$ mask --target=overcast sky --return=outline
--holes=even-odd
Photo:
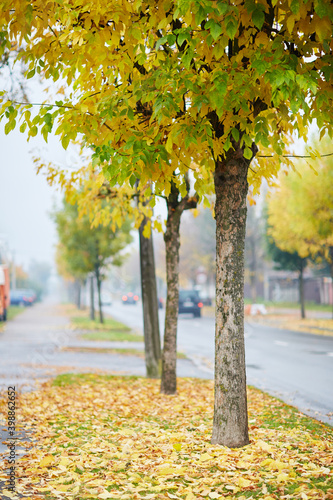
[[[36,169],[31,157],[39,151],[50,160],[65,161],[65,153],[61,146],[55,138],[51,139],[50,145],[46,145],[42,138],[35,138],[28,143],[25,135],[16,130],[11,132],[6,136],[3,130],[3,124],[1,124],[0,133],[0,148],[1,154],[0,177],[0,239],[6,239],[10,250],[15,252],[15,260],[18,265],[22,264],[26,269],[32,259],[53,263],[54,247],[56,240],[55,228],[49,214],[56,200],[60,201],[61,195],[53,188],[48,185],[45,178],[42,174],[36,175]]]

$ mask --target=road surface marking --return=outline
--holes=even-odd
[[[284,341],[280,341],[276,340],[273,342],[277,345],[282,346],[287,346],[290,345],[286,342]]]

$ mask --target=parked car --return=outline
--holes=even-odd
[[[140,297],[132,292],[128,292],[130,293],[125,294],[122,296],[122,300],[123,304],[132,304],[132,305],[137,303]]]
[[[179,313],[192,313],[194,317],[201,317],[201,311],[203,304],[200,298],[199,293],[195,290],[179,290]]]
[[[108,292],[102,292],[101,295],[101,299],[102,305],[112,306],[112,298],[110,293]]]
[[[6,321],[7,319],[8,308],[10,304],[10,286],[9,271],[8,266],[2,265],[0,267],[0,321]]]
[[[12,290],[10,296],[10,301],[11,305],[16,305],[31,306],[36,300],[36,294],[34,290],[28,289],[15,289],[17,290]]]

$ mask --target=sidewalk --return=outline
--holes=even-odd
[[[94,372],[125,375],[137,375],[144,376],[146,372],[144,359],[135,355],[105,352],[102,350],[109,349],[144,349],[143,343],[134,342],[103,342],[80,340],[78,331],[71,328],[69,318],[65,316],[62,307],[55,302],[48,300],[26,310],[11,321],[6,324],[5,331],[0,333],[0,389],[6,389],[10,385],[15,385],[17,389],[26,391],[34,388],[38,380],[42,381],[59,373],[74,372]],[[178,377],[198,377],[207,378],[207,373],[201,371],[188,359],[177,359],[177,366]]]

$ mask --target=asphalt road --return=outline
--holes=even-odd
[[[247,383],[263,390],[298,408],[303,412],[319,420],[333,425],[333,337],[328,337],[299,332],[295,332],[261,325],[252,321],[246,323],[245,328]],[[199,318],[194,318],[190,315],[180,315],[178,330],[178,350],[183,351],[208,378],[213,378],[214,368],[214,318],[205,317]],[[143,325],[141,304],[130,306],[119,302],[104,308],[106,312],[137,330],[142,331]],[[164,313],[162,309],[160,316],[161,337],[163,335],[164,319]]]

